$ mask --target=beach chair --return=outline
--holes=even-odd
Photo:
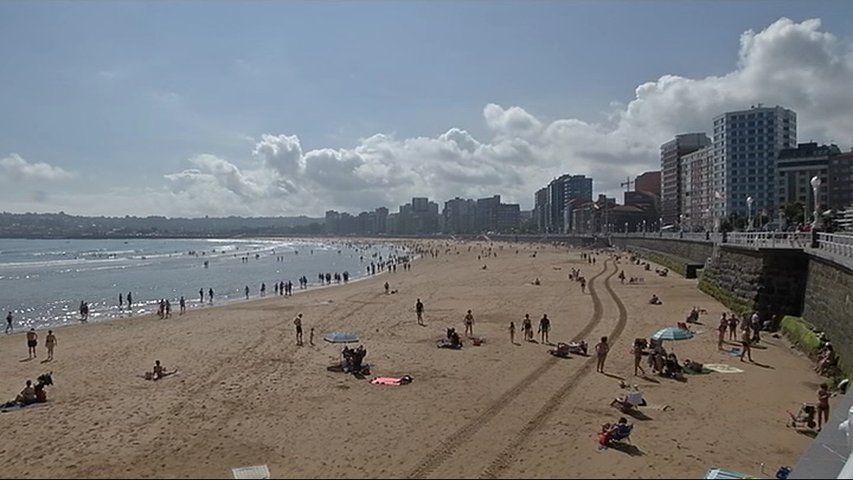
[[[632,391],[634,392],[629,392],[622,397],[614,399],[610,404],[618,409],[623,412],[626,412],[637,409],[637,407],[646,405],[642,392],[638,391]]]
[[[260,465],[254,466],[233,468],[232,471],[233,478],[236,480],[263,479],[270,479],[271,475],[267,465]]]
[[[610,443],[617,442],[623,442],[630,443],[630,436],[632,432],[633,426],[632,424],[626,424],[620,427],[610,438]]]

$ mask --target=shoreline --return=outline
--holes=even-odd
[[[505,477],[697,478],[711,465],[757,474],[757,460],[770,465],[793,463],[811,440],[784,427],[784,410],[811,400],[817,378],[809,362],[783,339],[766,338],[753,354],[762,365],[741,363],[717,349],[712,326],[724,307],[696,289],[696,282],[675,276],[648,276],[642,285],[621,285],[612,264],[589,265],[578,257],[581,250],[542,244],[493,243],[497,258],[476,256],[489,242],[464,243],[422,242],[441,251],[437,259],[425,254],[409,272],[390,272],[384,277],[342,284],[340,289],[313,289],[285,301],[272,296],[190,312],[159,323],[139,316],[131,322],[105,322],[61,332],[54,363],[20,362],[25,346],[20,339],[0,338],[0,389],[5,396],[20,389],[21,382],[51,368],[55,375],[47,406],[0,415],[8,439],[0,465],[1,476],[136,478],[143,477],[228,478],[233,467],[268,464],[274,478],[316,478],[320,477],[401,478],[426,470],[436,477],[475,478],[494,471]],[[629,341],[681,320],[694,304],[709,310],[702,318],[704,334],[672,346],[681,359],[738,366],[742,373],[690,376],[684,383],[660,377],[633,377]],[[593,373],[590,357],[555,358],[546,352],[550,346],[529,342],[509,343],[507,325],[528,313],[535,321],[545,312],[552,318],[551,343],[582,337],[593,345],[598,337],[621,331],[608,359],[607,375]],[[620,391],[618,378],[640,385],[649,403],[636,419],[631,443],[641,455],[595,449],[595,431],[621,413],[607,405]],[[339,357],[341,345],[326,344],[321,336],[331,330],[353,331],[368,350],[371,376],[413,376],[409,386],[384,387],[324,368]],[[462,350],[435,349],[447,326],[461,331],[465,310],[473,309],[475,334],[487,340],[479,347],[466,342]],[[156,359],[182,373],[155,383],[136,378]],[[306,346],[294,347],[292,317],[303,311]],[[594,294],[565,279],[571,268],[580,268]],[[416,297],[424,300],[426,327],[416,324],[413,308]],[[619,266],[630,276],[649,274],[623,261]],[[649,294],[660,293],[664,305],[648,305]],[[386,278],[399,293],[387,296],[382,286]],[[308,330],[316,328],[315,345],[308,345]],[[734,431],[742,441],[730,442]]]
[[[121,311],[116,303],[110,303],[108,296],[90,302],[90,315],[87,323],[81,321],[79,312],[75,307],[76,300],[67,300],[65,314],[55,314],[53,320],[39,321],[39,317],[31,317],[23,315],[20,309],[13,309],[15,330],[22,333],[34,327],[37,331],[121,320],[157,314],[160,298],[168,298],[172,304],[172,316],[178,315],[180,294],[173,297],[157,296],[153,298],[136,299],[132,310],[125,306]],[[287,242],[294,240],[310,245],[325,246],[328,251],[341,250],[345,247],[350,249],[350,257],[368,248],[383,248],[388,254],[393,250],[401,250],[397,255],[408,257],[410,263],[419,256],[398,242],[370,242],[363,239],[350,239],[345,241],[333,238],[304,240],[286,237],[266,238],[257,237],[238,239],[216,238],[187,238],[182,240],[221,241],[239,240],[268,242],[272,241]],[[247,300],[241,292],[242,288],[238,287],[229,297],[220,293],[213,306],[222,306],[269,297],[276,295],[274,290],[268,290],[267,295],[261,298],[257,291]],[[217,256],[212,255],[208,258],[219,260],[224,259],[231,260],[239,256],[251,256],[275,251],[275,247],[264,246],[260,248],[237,252],[230,252]],[[352,272],[348,282],[355,282],[384,272],[378,270],[376,274],[365,273],[365,266],[371,263],[370,257],[365,257],[365,262]],[[343,280],[339,283],[319,284],[315,279],[311,279],[307,271],[300,274],[310,279],[307,289],[294,288],[294,293],[321,288],[344,285]],[[187,312],[211,307],[209,302],[198,300],[198,296],[185,295],[187,303]],[[153,255],[159,258],[185,257],[186,252]],[[108,259],[117,261],[140,259],[138,257]],[[13,263],[10,268],[23,269],[27,266]],[[194,255],[200,261],[206,261],[205,256]],[[291,268],[282,262],[280,269]],[[83,294],[82,299],[92,298]],[[133,289],[135,298],[139,293]],[[274,287],[274,283],[269,283],[269,287]],[[293,249],[299,252],[300,246]],[[221,286],[214,290],[221,291]]]

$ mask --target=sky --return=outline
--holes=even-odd
[[[427,196],[441,204],[452,197],[474,198],[495,195],[532,209],[534,192],[562,173],[593,176],[595,191],[622,199],[620,183],[645,171],[660,169],[659,146],[679,132],[710,131],[713,116],[757,104],[785,106],[798,112],[799,141],[834,142],[846,151],[853,147],[853,2],[843,1],[389,1],[132,1],[0,1],[0,211],[111,215],[220,216],[301,215],[320,216],[329,209],[354,213],[387,205],[392,211],[415,196]]]

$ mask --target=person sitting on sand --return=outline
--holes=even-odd
[[[16,397],[15,402],[22,405],[28,405],[36,402],[37,399],[35,389],[33,385],[31,380],[27,380],[24,388]]]
[[[650,304],[655,305],[661,305],[662,303],[656,294],[653,294],[650,299],[649,302]]]
[[[674,353],[669,353],[665,361],[664,370],[663,374],[668,377],[675,378],[684,371],[679,364],[677,357]]]
[[[620,417],[617,423],[613,424],[607,423],[603,424],[601,431],[599,434],[599,449],[607,448],[609,443],[614,440],[620,440],[630,435],[632,429],[625,417]]]
[[[177,370],[167,371],[165,367],[161,365],[161,361],[155,359],[155,363],[152,372],[146,372],[144,376],[145,380],[158,380],[170,375],[177,373]]]
[[[534,282],[532,283],[537,286],[541,285],[541,283],[539,279],[540,278],[536,278]]]

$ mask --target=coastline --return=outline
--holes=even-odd
[[[0,476],[228,478],[232,467],[268,463],[274,477],[416,477],[426,464],[431,476],[480,477],[492,465],[506,477],[695,477],[714,465],[758,474],[756,458],[770,466],[793,462],[810,440],[784,427],[781,412],[813,397],[814,374],[807,359],[791,350],[783,339],[766,339],[766,349],[755,351],[756,360],[773,368],[737,363],[717,350],[712,326],[724,307],[697,290],[694,282],[676,277],[647,277],[644,285],[619,285],[613,263],[589,265],[579,259],[579,250],[535,244],[503,244],[497,258],[475,258],[488,243],[424,242],[442,250],[438,258],[424,257],[411,270],[352,282],[334,289],[310,289],[295,297],[273,296],[200,309],[164,321],[152,316],[59,330],[55,363],[19,362],[25,351],[22,337],[0,337],[0,393],[13,396],[25,379],[53,369],[57,385],[48,388],[49,403],[43,407],[0,415],[0,422],[12,442],[3,443]],[[642,387],[650,403],[631,438],[643,455],[595,451],[594,434],[599,425],[619,414],[606,404],[620,391],[617,379],[590,372],[588,357],[554,361],[543,344],[510,345],[506,326],[528,312],[535,322],[544,310],[553,320],[552,343],[584,333],[588,343],[623,326],[608,363],[610,372]],[[697,304],[707,308],[702,335],[673,346],[681,358],[739,366],[744,373],[694,376],[684,383],[654,378],[650,381],[631,376],[630,340],[681,319],[685,309]],[[321,334],[337,329],[354,331],[367,348],[373,375],[413,375],[412,385],[383,388],[324,368],[338,357],[340,346],[323,343]],[[487,339],[481,348],[467,344],[460,352],[434,348],[448,325],[461,331],[463,314],[473,308],[476,334]],[[181,372],[177,377],[149,383],[136,377],[156,359]],[[310,327],[316,328],[315,346],[294,347],[291,319],[298,312],[304,312],[306,345]],[[581,268],[597,295],[598,303],[565,278],[570,268]],[[414,298],[424,298],[427,327],[414,323]],[[627,275],[649,275],[636,266],[621,264]],[[648,295],[660,293],[665,305],[648,306]],[[387,279],[399,293],[386,296],[381,286]],[[627,321],[622,321],[615,297],[625,304]],[[455,449],[445,455],[432,455],[449,444]],[[494,463],[511,446],[509,461]],[[736,431],[740,441],[726,441]],[[730,391],[747,395],[718,395]]]

